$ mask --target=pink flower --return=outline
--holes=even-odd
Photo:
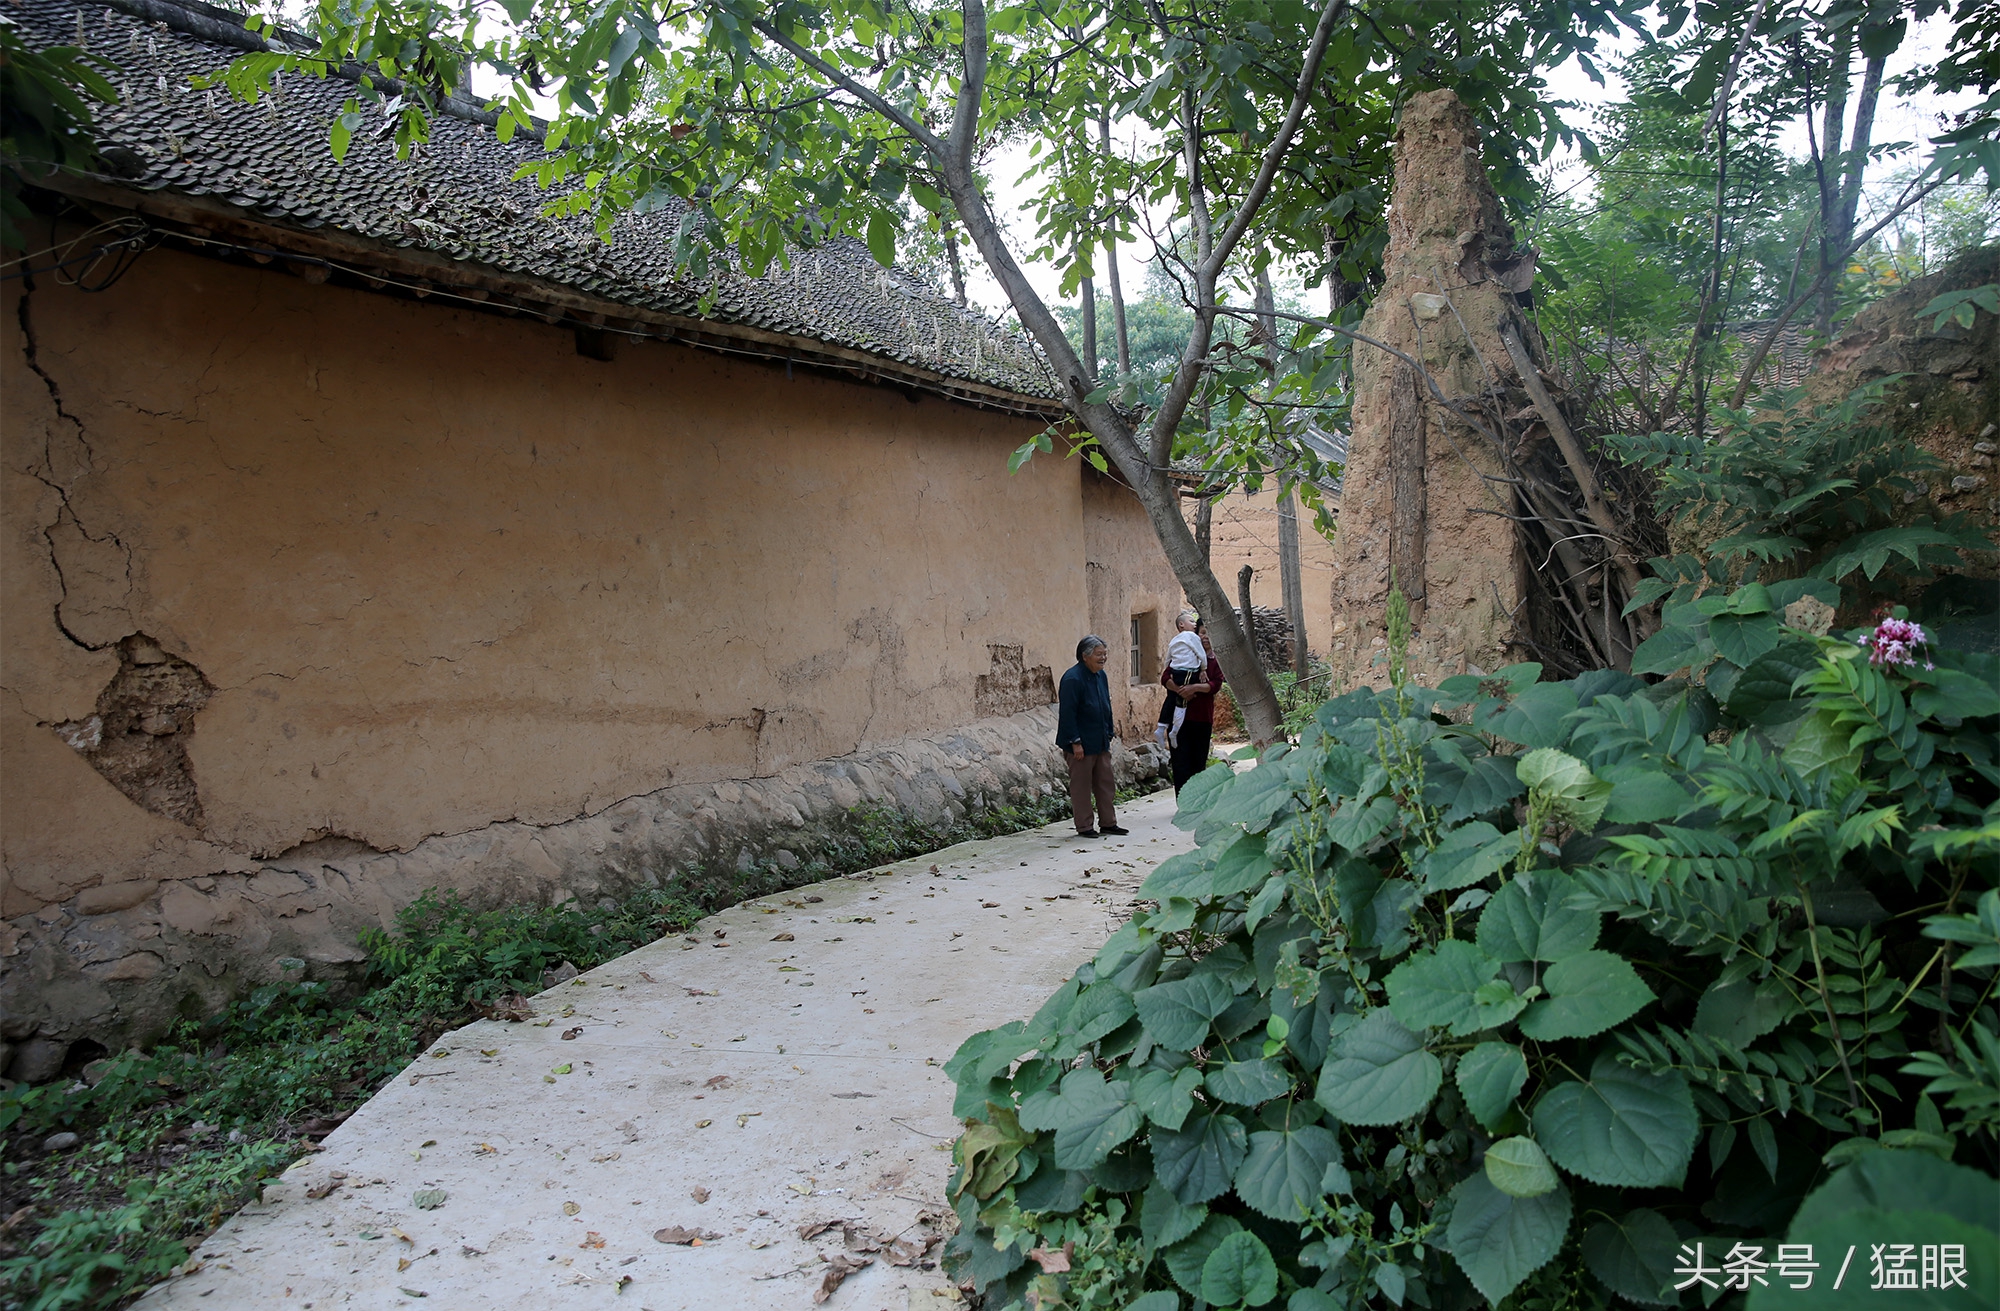
[[[1888,666],[1915,666],[1918,662],[1917,647],[1925,645],[1928,639],[1920,625],[1910,621],[1893,618],[1885,618],[1879,622],[1873,634],[1863,640],[1863,644],[1871,648],[1871,664]]]

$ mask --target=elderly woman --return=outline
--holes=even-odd
[[[1056,743],[1067,767],[1074,821],[1079,837],[1095,837],[1104,834],[1122,836],[1129,832],[1117,825],[1115,810],[1115,776],[1110,752],[1114,727],[1112,703],[1104,670],[1110,652],[1104,639],[1093,634],[1083,638],[1077,646],[1077,662],[1061,678]],[[1094,798],[1097,823],[1093,826],[1092,804]]]

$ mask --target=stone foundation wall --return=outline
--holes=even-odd
[[[403,852],[382,852],[340,837],[310,843],[241,871],[168,881],[142,880],[106,884],[0,925],[0,1065],[12,1078],[53,1078],[71,1044],[85,1040],[111,1050],[157,1037],[178,1015],[209,1014],[252,987],[301,974],[279,962],[303,959],[306,979],[353,981],[362,971],[361,930],[393,927],[395,912],[429,888],[459,892],[477,904],[542,903],[620,895],[644,886],[669,888],[705,906],[720,906],[824,877],[824,863],[868,816],[884,811],[940,829],[996,809],[1061,795],[1066,777],[1053,747],[1055,707],[1045,706],[750,779],[673,786],[620,801],[594,814],[546,825],[508,822],[426,840]],[[1160,762],[1149,743],[1136,750],[1115,746],[1121,786],[1158,775]]]

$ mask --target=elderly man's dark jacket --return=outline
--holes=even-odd
[[[1059,689],[1059,715],[1056,736],[1057,749],[1067,753],[1072,744],[1081,741],[1085,753],[1092,755],[1108,752],[1113,734],[1113,713],[1107,677],[1103,671],[1092,672],[1080,662],[1063,674]]]

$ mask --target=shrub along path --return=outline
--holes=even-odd
[[[808,1307],[822,1286],[853,1268],[827,1305],[869,1311],[950,1306],[956,1295],[936,1263],[950,1157],[953,1085],[941,1067],[967,1035],[1033,1012],[1130,912],[1132,893],[1154,865],[1191,844],[1171,823],[1173,796],[1165,792],[1123,805],[1129,838],[1078,840],[1066,823],[971,844],[737,906],[540,994],[526,1022],[478,1021],[444,1037],[197,1250],[192,1271],[152,1290],[138,1308],[263,1308],[428,1306],[613,1306],[679,1309]]]

